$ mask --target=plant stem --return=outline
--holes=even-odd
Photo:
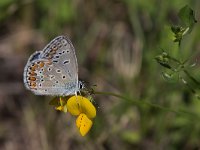
[[[127,101],[135,104],[140,106],[145,105],[147,105],[153,107],[158,108],[162,110],[169,111],[177,114],[184,115],[189,115],[189,117],[199,118],[200,117],[194,114],[195,113],[188,112],[183,110],[177,111],[173,109],[161,106],[157,104],[155,104],[145,101],[134,100],[126,97],[119,94],[117,94],[110,92],[102,92],[94,91],[93,95],[94,94],[105,95],[113,96]]]

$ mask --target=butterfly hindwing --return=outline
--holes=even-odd
[[[53,40],[41,51],[35,53],[31,55],[28,61],[24,71],[24,80],[26,87],[38,95],[65,95],[74,94],[78,89],[78,73],[77,60],[75,55],[75,51],[73,47],[73,46],[68,38],[63,36],[58,36],[60,37],[57,37]]]

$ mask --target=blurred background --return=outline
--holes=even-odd
[[[200,1],[196,0],[108,0],[95,0],[91,1],[81,0],[1,0],[0,5],[0,115],[0,149],[7,150],[40,150],[69,149],[73,150],[82,149],[90,150],[95,149],[101,150],[144,149],[200,149],[200,101],[180,82],[167,82],[161,77],[162,68],[153,58],[161,52],[161,48],[173,53],[174,47],[170,34],[169,26],[178,22],[177,14],[180,9],[187,4],[194,10],[197,21],[200,21]],[[47,43],[58,35],[67,35],[71,40],[75,48],[79,66],[79,75],[80,79],[90,83],[90,85],[98,85],[94,88],[98,91],[105,91],[120,94],[129,99],[128,101],[107,95],[95,95],[94,97],[97,110],[97,116],[94,120],[94,124],[87,136],[81,137],[75,125],[75,118],[68,114],[60,113],[48,104],[52,97],[42,96],[37,96],[24,88],[23,81],[23,69],[30,55],[37,50],[42,50]],[[194,53],[198,59],[200,46],[199,42],[200,36],[200,28],[198,22],[192,32],[184,38],[176,57],[185,58]],[[169,110],[157,107],[153,107],[143,102],[147,102],[178,111],[186,111],[191,113],[176,113]],[[196,77],[200,81],[199,61],[197,58],[197,66],[191,70]],[[140,101],[140,104],[133,102]]]

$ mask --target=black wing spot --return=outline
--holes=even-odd
[[[47,89],[43,90],[46,92],[47,92]]]
[[[41,87],[42,85],[40,82],[39,86]]]
[[[53,60],[54,63],[58,63],[58,61],[57,60]]]
[[[56,45],[62,44],[58,41],[57,40]]]
[[[67,76],[63,75],[62,78],[65,79],[66,77]]]
[[[48,67],[48,71],[51,71],[53,69],[49,68]]]
[[[53,76],[50,76],[51,80],[52,79],[56,76],[51,75]]]
[[[56,49],[58,47],[54,44],[53,43],[52,49]]]
[[[58,84],[60,82],[56,81],[54,82]]]
[[[56,55],[55,58],[59,58],[61,56]]]
[[[63,62],[63,64],[67,64],[71,61],[67,60]]]
[[[69,53],[71,51],[68,50],[65,52]]]
[[[57,69],[56,72],[59,73],[62,71],[59,69]]]

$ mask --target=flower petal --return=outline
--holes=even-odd
[[[78,100],[78,96],[76,97],[77,96],[72,96],[72,97],[68,99],[67,103],[67,107],[68,111],[69,112],[73,115],[77,116],[78,115],[81,113],[80,105],[80,101]]]
[[[54,108],[59,111],[63,111],[65,114],[67,111],[67,106],[66,105],[62,106],[58,106]]]
[[[81,96],[72,96],[72,97],[68,99],[67,104],[67,108],[69,112],[73,115],[80,115],[78,114],[82,113],[86,114],[88,118],[94,118],[96,115],[96,109],[93,104],[89,101],[90,100],[86,98]]]
[[[93,123],[92,122],[84,113],[81,113],[78,117],[76,121],[76,124],[79,129],[81,135],[84,136],[86,135],[91,128]]]
[[[86,114],[88,118],[92,118],[96,117],[96,109],[92,103],[91,104],[90,100],[84,97],[81,97],[82,101],[81,99],[81,106],[82,112]]]
[[[63,106],[58,106],[54,108],[57,109],[55,110],[63,111]]]

